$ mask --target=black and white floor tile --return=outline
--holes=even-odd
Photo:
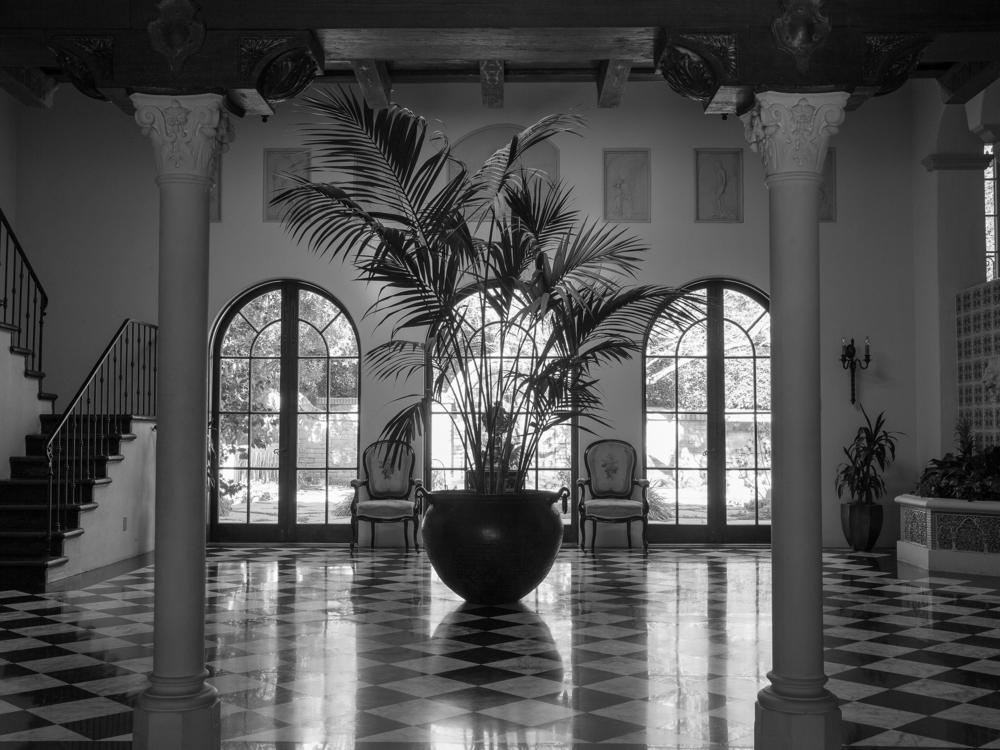
[[[770,550],[766,548],[653,548],[647,557],[638,552],[564,550],[546,581],[516,608],[466,606],[436,579],[423,554],[324,547],[211,547],[208,554],[206,651],[211,680],[221,695],[223,747],[229,750],[384,748],[427,750],[607,748],[693,750],[734,750],[753,747],[754,701],[771,665]],[[846,747],[1000,748],[1000,579],[898,576],[890,555],[824,554],[826,665],[830,689],[842,702]],[[0,591],[0,749],[78,748],[130,748],[133,704],[152,665],[152,567],[147,567],[86,588],[39,596]]]

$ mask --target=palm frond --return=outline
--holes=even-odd
[[[474,172],[456,162],[446,141],[429,144],[425,121],[397,105],[376,112],[358,95],[342,89],[320,92],[305,101],[316,122],[306,127],[306,144],[312,149],[317,170],[332,170],[333,179],[325,183],[300,178],[275,200],[285,209],[283,220],[293,239],[330,258],[351,261],[360,277],[378,290],[364,316],[389,329],[389,340],[368,351],[365,360],[372,378],[412,386],[390,403],[401,405],[382,430],[382,438],[411,442],[424,430],[432,402],[445,405],[463,445],[467,467],[483,480],[514,470],[523,476],[545,430],[587,416],[595,426],[606,425],[598,369],[626,361],[640,353],[642,334],[657,319],[662,326],[688,325],[705,315],[695,299],[672,287],[635,283],[645,246],[622,227],[580,217],[570,203],[571,190],[519,166],[525,151],[558,134],[575,132],[583,120],[571,114],[545,117],[516,135]],[[889,449],[874,461],[890,460]]]

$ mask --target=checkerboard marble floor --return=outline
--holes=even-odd
[[[437,580],[422,553],[318,547],[226,547],[208,549],[206,659],[221,700],[223,747],[229,750],[392,748],[399,750],[614,748],[729,750],[753,747],[754,699],[771,665],[769,548],[653,548],[646,557],[639,552],[564,550],[546,581],[517,607],[467,607]],[[1000,748],[1000,579],[899,576],[891,555],[824,554],[826,663],[830,689],[842,702],[846,747]],[[151,668],[153,568],[147,567],[86,588],[39,596],[0,591],[0,748],[130,748],[132,706]]]

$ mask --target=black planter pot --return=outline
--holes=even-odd
[[[874,546],[882,529],[883,521],[883,507],[876,503],[851,503],[841,503],[841,520],[842,528],[845,538],[854,551],[870,551]]]
[[[558,553],[563,535],[563,524],[555,504],[563,495],[559,492],[526,490],[512,495],[480,495],[472,492],[455,490],[426,493],[427,508],[422,523],[424,548],[433,568],[448,587],[468,602],[480,604],[495,604],[516,602],[535,588],[547,575]]]

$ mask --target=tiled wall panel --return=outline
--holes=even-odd
[[[958,370],[958,396],[959,418],[969,420],[983,447],[1000,444],[1000,280],[971,287],[958,294],[956,307]]]

